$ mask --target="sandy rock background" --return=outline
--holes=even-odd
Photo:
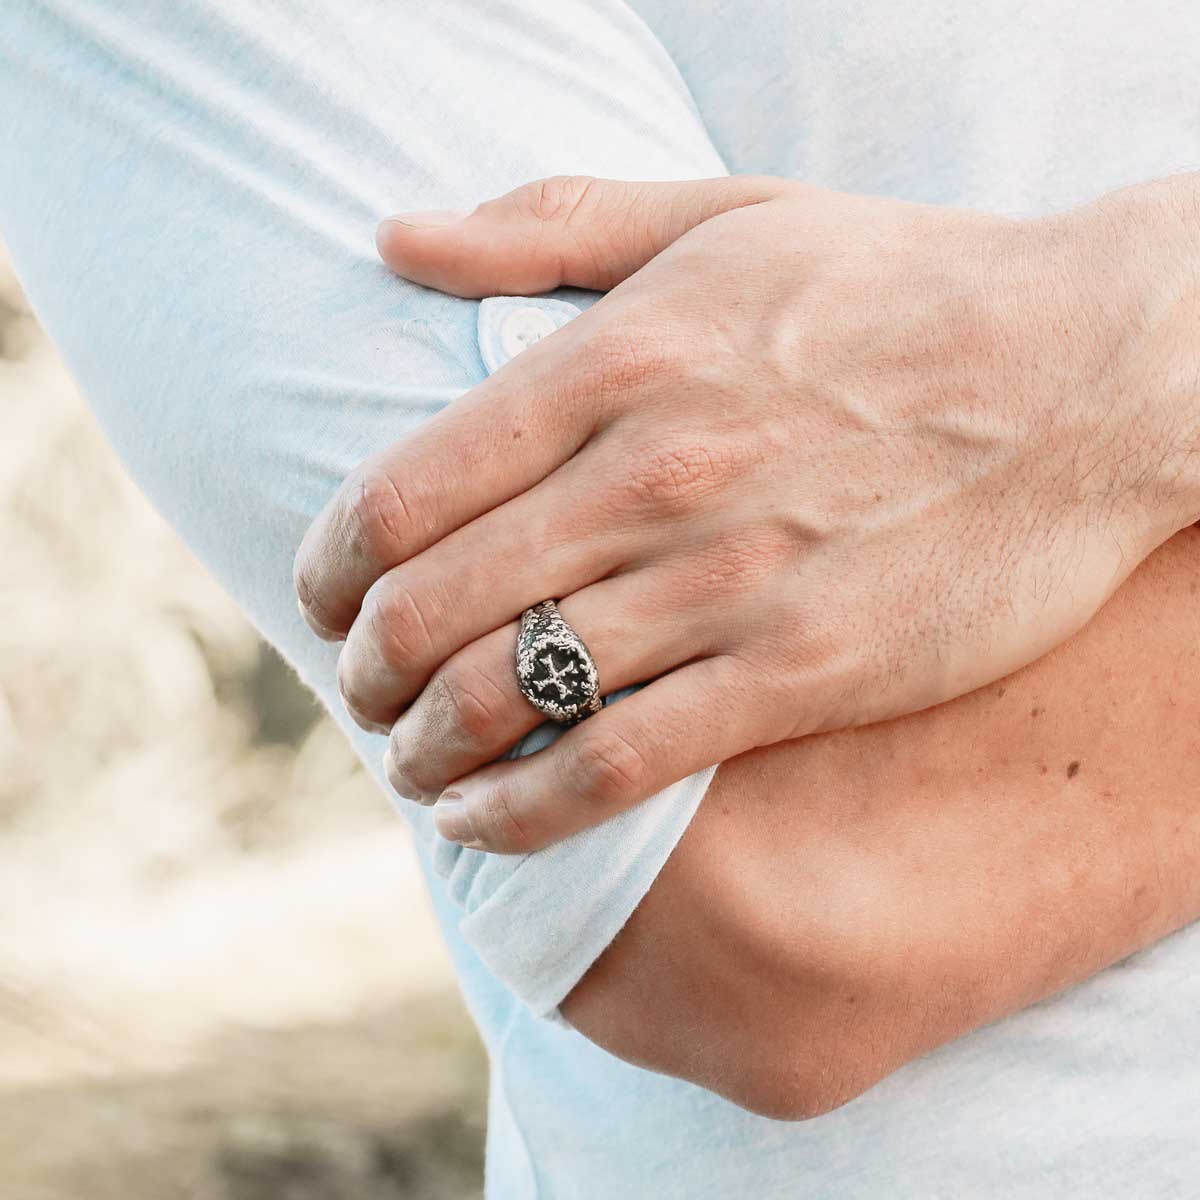
[[[452,981],[402,823],[285,665],[266,647],[125,477],[27,307],[0,254],[0,877],[0,1196],[5,1200],[380,1200],[399,1197],[457,1200],[480,1193],[485,1066]]]

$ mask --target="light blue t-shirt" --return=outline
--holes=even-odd
[[[1200,9],[1193,0],[979,0],[975,3],[802,0],[554,0],[413,0],[0,0],[0,229],[35,307],[142,487],[336,715],[378,778],[384,742],[350,725],[336,697],[334,648],[314,640],[296,615],[291,558],[308,523],[350,468],[477,383],[509,356],[503,323],[514,310],[536,306],[556,325],[596,298],[564,290],[548,301],[496,298],[481,304],[440,296],[394,278],[376,261],[374,222],[392,210],[467,206],[535,177],[562,172],[661,180],[760,170],[843,188],[1025,214],[1077,203],[1113,186],[1200,164]],[[698,1088],[622,1064],[549,1016],[645,894],[700,801],[708,771],[598,829],[526,858],[490,858],[437,840],[425,809],[405,805],[466,997],[492,1057],[488,1182],[492,1199],[604,1197],[1170,1197],[1200,1194],[1200,1073],[1189,1060],[1200,1029],[1200,928],[1190,928],[1065,994],[926,1056],[839,1112],[799,1126],[756,1118]]]

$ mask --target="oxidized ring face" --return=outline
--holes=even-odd
[[[523,616],[517,647],[517,676],[522,693],[538,710],[557,721],[568,724],[599,709],[599,683],[596,665],[584,643],[559,614],[551,600],[528,610]]]

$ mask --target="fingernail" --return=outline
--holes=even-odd
[[[440,227],[452,224],[462,219],[468,214],[464,211],[456,210],[423,210],[393,215],[387,218],[383,223],[394,222],[410,228],[425,228]]]
[[[469,848],[481,848],[481,844],[476,840],[472,826],[468,806],[460,792],[446,791],[438,799],[433,810],[435,826],[439,834],[444,838]]]

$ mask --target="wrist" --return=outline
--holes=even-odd
[[[1096,251],[1121,278],[1097,281],[1120,314],[1111,358],[1117,403],[1123,411],[1126,436],[1123,440],[1134,472],[1124,480],[1136,489],[1153,543],[1158,544],[1185,526],[1200,521],[1200,174],[1186,174],[1125,189],[1094,205]]]

